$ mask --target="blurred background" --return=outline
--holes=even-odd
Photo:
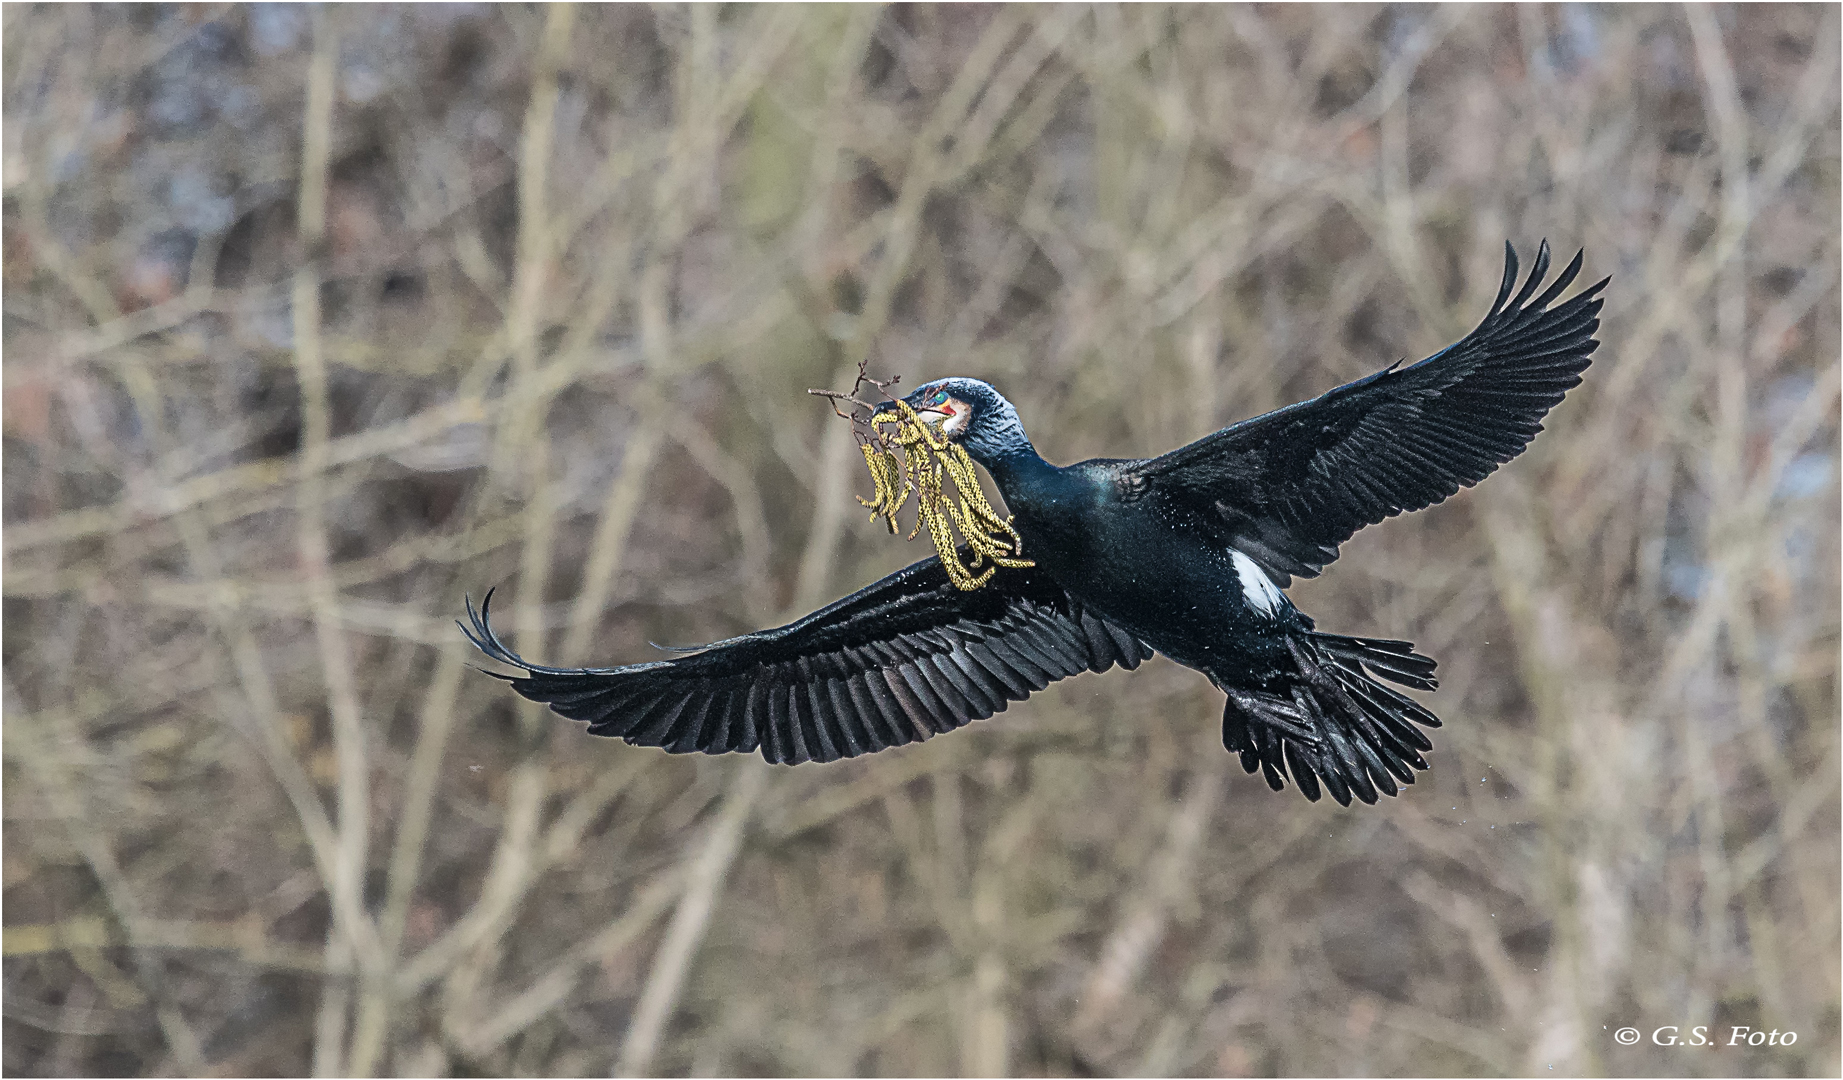
[[[1839,1065],[1839,87],[1837,7],[196,6],[6,7],[4,12],[4,1070],[11,1074],[1476,1074],[1836,1075]],[[1150,454],[1457,339],[1485,314],[1511,239],[1529,264],[1542,237],[1611,282],[1595,364],[1524,458],[1445,505],[1364,531],[1294,600],[1333,631],[1410,638],[1442,663],[1434,769],[1400,799],[1346,809],[1270,792],[1220,748],[1218,692],[1171,662],[1068,681],[952,738],[826,767],[681,757],[586,737],[478,673],[452,619],[491,585],[515,647],[548,663],[627,663],[797,616],[930,552],[886,535],[851,498],[870,489],[847,428],[808,387],[848,387],[850,372],[987,378],[1012,398],[1050,460]],[[1652,1046],[1662,1025],[1710,1025],[1719,1050]],[[1726,1047],[1733,1025],[1797,1034],[1793,1045]]]

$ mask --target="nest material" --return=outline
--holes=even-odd
[[[883,516],[892,535],[898,531],[896,516],[912,491],[916,496],[918,516],[908,538],[913,539],[925,524],[951,581],[960,589],[969,592],[987,583],[999,567],[1031,567],[1035,562],[1022,558],[1022,540],[1008,518],[1001,518],[986,500],[967,450],[929,428],[906,402],[896,401],[899,414],[874,418],[871,437],[860,444],[875,485],[875,499],[857,501],[870,509],[872,521]],[[970,558],[964,563],[953,535],[956,529],[964,539]],[[950,496],[945,483],[951,479],[954,491]],[[899,464],[896,452],[900,448],[905,459]],[[886,425],[896,425],[893,431],[878,430]]]

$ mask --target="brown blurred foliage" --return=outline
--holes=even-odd
[[[1838,1070],[1838,18],[1837,7],[198,7],[7,7],[4,28],[5,1069],[10,1073],[941,1074],[1836,1074]],[[986,377],[1010,395],[1051,460],[1148,454],[1454,340],[1485,312],[1510,238],[1529,259],[1542,236],[1612,279],[1596,363],[1525,457],[1449,504],[1365,531],[1294,598],[1330,630],[1411,638],[1442,662],[1435,769],[1397,801],[1346,810],[1270,793],[1219,748],[1219,694],[1171,663],[1069,681],[961,735],[831,767],[683,758],[585,737],[476,673],[451,618],[493,584],[518,649],[548,662],[629,663],[799,614],[928,552],[883,536],[850,499],[867,486],[844,424],[808,395],[868,355],[878,372]],[[1661,1024],[1795,1030],[1795,1046],[1685,1051],[1648,1043]]]

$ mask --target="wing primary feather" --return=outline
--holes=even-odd
[[[607,674],[622,670],[610,668],[585,668],[577,669],[546,667],[524,660],[503,643],[490,624],[490,604],[496,589],[489,589],[477,612],[468,597],[463,597],[471,626],[460,623],[463,632],[475,647],[492,659],[537,674],[566,676],[589,674]],[[628,670],[648,669],[657,666],[670,666],[669,661],[658,664],[633,665]]]
[[[1038,619],[1022,619],[1003,639],[1037,666],[1053,682],[1064,675],[1070,661],[1044,639]]]
[[[809,722],[805,727],[809,735],[808,743],[814,761],[823,763],[835,760],[844,755],[842,745],[842,733],[836,732],[829,715],[829,702],[822,693],[822,684],[816,679],[809,679],[797,688]]]
[[[1008,687],[999,677],[973,656],[967,643],[961,642],[952,653],[945,654],[980,691],[989,706],[989,714],[1005,711],[1010,699]]]
[[[667,695],[656,705],[650,709],[642,721],[631,726],[622,736],[631,745],[659,746],[663,735],[670,730],[684,712],[693,702],[696,691],[676,688],[679,692]]]
[[[643,688],[616,685],[579,693],[555,696],[546,695],[541,698],[555,713],[568,719],[582,721],[595,721]]]
[[[699,751],[711,753],[723,744],[729,722],[729,716],[738,692],[732,687],[724,687],[712,694],[707,707],[700,715],[676,741],[677,752]]]
[[[1538,310],[1544,309],[1565,291],[1568,286],[1573,282],[1582,268],[1584,257],[1584,248],[1582,248],[1543,294],[1535,300],[1531,306]]]
[[[1057,646],[1061,654],[1070,666],[1067,675],[1075,675],[1089,669],[1093,661],[1085,635],[1078,621],[1071,617],[1065,617],[1039,626],[1040,632]]]
[[[1062,677],[1063,661],[1056,656],[1055,651],[1048,648],[1040,641],[1034,632],[1036,628],[1033,622],[1024,621],[1015,625],[1003,640],[1008,645],[1032,664],[1046,677],[1046,683]]]
[[[845,679],[828,679],[825,685],[831,707],[831,715],[839,732],[843,737],[843,747],[847,757],[861,756],[875,747],[864,725],[859,708],[851,696]]]
[[[708,719],[718,705],[722,692],[700,687],[686,709],[682,710],[669,729],[658,739],[657,744],[670,752],[682,753],[694,750]]]
[[[1021,701],[1026,699],[1032,691],[1031,683],[996,653],[988,641],[968,641],[964,646],[969,657],[1003,686],[1005,695],[1010,701]]]
[[[766,694],[768,722],[766,730],[762,732],[761,744],[764,758],[771,763],[794,764],[794,753],[792,737],[794,722],[789,713],[788,685],[776,680],[769,685]]]
[[[1028,684],[1032,692],[1043,690],[1054,679],[1028,652],[1021,642],[1015,640],[1008,628],[1005,634],[986,639],[985,645],[1016,674]]]
[[[1546,238],[1540,242],[1538,252],[1524,285],[1510,305],[1512,313],[1521,316],[1530,297],[1546,275],[1550,261],[1550,250]]]
[[[931,681],[946,700],[951,693],[954,700],[948,702],[956,707],[956,716],[963,716],[962,722],[989,717],[995,710],[983,694],[953,660],[951,653],[942,652],[927,658],[927,663],[939,673],[940,679]]]
[[[596,698],[604,698],[612,694],[632,693],[639,689],[635,680],[614,680],[584,677],[570,680],[529,678],[521,680],[534,693],[543,695],[542,700],[561,713],[562,707],[579,705]]]
[[[808,707],[805,684],[798,682],[790,682],[786,689],[788,715],[789,719],[788,732],[792,755],[787,764],[799,764],[815,759],[816,735],[812,730],[811,718],[807,713]]]
[[[1107,627],[1108,633],[1114,640],[1122,657],[1122,666],[1129,670],[1134,670],[1141,663],[1154,655],[1152,650],[1133,636],[1109,623]]]
[[[1045,671],[1055,679],[1074,674],[1087,666],[1086,659],[1076,654],[1071,644],[1060,639],[1060,635],[1054,633],[1048,624],[1038,621],[1033,621],[1020,627],[1014,638],[1022,644],[1027,643],[1035,646]]]
[[[922,710],[924,719],[936,733],[944,733],[960,726],[953,715],[953,711],[942,699],[930,682],[928,673],[919,662],[902,665],[898,670]]]
[[[1102,623],[1082,608],[1075,614],[1074,621],[1081,634],[1081,638],[1088,654],[1088,670],[1097,673],[1107,671],[1119,658],[1111,637],[1107,634]]]
[[[732,718],[732,724],[727,741],[727,750],[750,754],[759,748],[759,735],[765,719],[763,714],[765,681],[757,676],[749,680],[748,686]]]
[[[823,685],[829,723],[834,743],[847,758],[860,756],[868,752],[866,745],[868,741],[856,708],[842,679],[828,678]]]
[[[589,724],[588,734],[604,737],[624,737],[653,710],[669,699],[675,691],[671,686],[651,688],[608,710]]]
[[[858,713],[867,737],[867,746],[874,752],[911,741],[891,719],[887,708],[878,699],[875,686],[882,681],[878,672],[860,672],[845,682],[846,690],[858,708]]]
[[[859,677],[865,694],[876,708],[882,723],[882,730],[889,746],[905,745],[916,739],[911,731],[906,714],[890,689],[884,669],[869,669]]]
[[[1491,324],[1505,308],[1506,303],[1516,285],[1519,266],[1519,260],[1514,248],[1507,239],[1505,246],[1505,266],[1499,291],[1484,320],[1481,320],[1480,329]],[[1437,354],[1429,360],[1443,354]]]
[[[925,741],[936,733],[927,712],[911,687],[908,679],[900,667],[883,668],[881,673],[893,699],[897,702],[903,713],[909,729],[918,740]]]

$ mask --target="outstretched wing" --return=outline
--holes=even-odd
[[[1147,645],[1082,608],[1040,569],[1007,569],[978,590],[962,591],[951,583],[937,556],[919,562],[792,624],[727,640],[680,659],[604,669],[556,669],[533,664],[512,653],[493,632],[488,617],[490,594],[477,612],[469,602],[468,638],[490,657],[529,673],[507,679],[518,693],[570,719],[588,721],[590,733],[675,752],[759,752],[771,763],[828,762],[918,741],[991,716],[1054,681],[1087,670],[1101,672],[1118,663],[1131,670],[1153,653]]]
[[[1551,261],[1545,240],[1526,283],[1512,300],[1519,261],[1508,243],[1502,288],[1485,320],[1462,341],[1408,368],[1391,367],[1317,397],[1231,426],[1167,454],[1128,466],[1121,475],[1126,496],[1165,498],[1224,527],[1227,541],[1259,564],[1283,587],[1292,575],[1314,576],[1337,556],[1337,547],[1359,529],[1395,514],[1440,502],[1517,456],[1542,428],[1540,420],[1580,379],[1595,348],[1604,279],[1549,310],[1582,268],[1581,254],[1536,298]]]

